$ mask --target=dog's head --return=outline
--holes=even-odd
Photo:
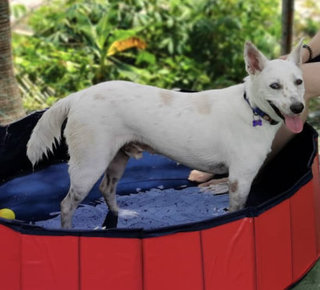
[[[277,121],[284,120],[286,125],[292,132],[297,133],[303,129],[303,122],[300,116],[305,107],[304,94],[304,86],[301,68],[301,60],[302,40],[296,47],[285,60],[281,59],[269,60],[250,42],[246,42],[244,52],[244,56],[246,65],[246,69],[249,75],[250,83],[251,96],[250,100],[252,104],[258,107],[269,115],[273,119]]]

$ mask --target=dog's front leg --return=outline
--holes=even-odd
[[[243,168],[239,171],[230,169],[229,178],[229,211],[232,212],[243,209],[245,207],[246,203],[251,187],[251,185],[259,168],[258,166],[255,171],[251,168]],[[235,171],[236,173],[232,172]]]
[[[232,212],[239,210],[244,208],[250,189],[250,184],[241,180],[239,181],[238,179],[234,179],[233,181],[229,180],[229,211]]]

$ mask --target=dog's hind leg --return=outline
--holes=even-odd
[[[74,174],[70,174],[70,188],[68,193],[61,203],[61,224],[62,228],[68,229],[72,227],[72,217],[77,207],[88,194],[96,182],[103,173],[103,169],[95,170],[87,168],[78,169],[75,177]]]
[[[125,170],[125,168],[130,157],[132,157],[139,160],[142,156],[143,148],[139,144],[135,143],[129,143],[120,149],[112,161],[109,165],[105,173],[102,181],[99,188],[107,204],[109,211],[103,224],[103,227],[108,228],[115,228],[117,225],[119,210],[116,199],[116,187],[118,182],[121,178]],[[135,213],[128,211],[125,213],[131,215]]]
[[[114,215],[118,215],[119,210],[116,199],[116,187],[118,182],[122,176],[129,158],[130,157],[121,150],[120,149],[106,170],[103,178],[99,188],[106,202],[109,209]]]
[[[100,150],[95,151],[91,150],[90,154],[78,154],[76,159],[71,155],[69,163],[70,187],[69,191],[66,197],[62,200],[61,205],[61,222],[62,228],[66,229],[71,228],[72,224],[72,217],[74,212],[82,200],[87,196],[89,192],[97,181],[101,176],[108,165],[113,156],[110,152],[102,154]],[[80,161],[79,156],[82,156]]]

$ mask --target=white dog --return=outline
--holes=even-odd
[[[285,60],[268,60],[253,44],[246,42],[244,52],[246,68],[249,75],[244,83],[223,89],[203,91],[198,93],[184,93],[122,81],[112,81],[99,84],[73,94],[59,101],[45,112],[35,127],[27,146],[27,155],[33,165],[42,158],[60,137],[62,124],[67,118],[67,124],[64,132],[69,149],[70,159],[69,163],[70,187],[68,194],[61,203],[61,220],[63,228],[70,228],[73,214],[78,205],[86,196],[101,175],[105,172],[100,188],[110,211],[117,215],[119,211],[116,201],[115,192],[116,186],[123,173],[129,156],[140,157],[142,150],[151,150],[169,157],[187,166],[203,171],[216,173],[229,171],[230,212],[244,207],[253,180],[271,148],[271,144],[276,132],[284,119],[288,128],[295,132],[302,131],[303,123],[299,117],[304,108],[302,73],[299,67],[301,62],[301,42]]]

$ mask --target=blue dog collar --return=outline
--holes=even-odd
[[[262,118],[267,121],[272,125],[274,125],[278,124],[278,122],[274,120],[267,114],[259,108],[257,107],[253,108],[250,103],[246,95],[246,92],[244,92],[244,98],[250,107],[253,113],[253,117],[252,126],[254,127],[258,126],[262,126]]]

